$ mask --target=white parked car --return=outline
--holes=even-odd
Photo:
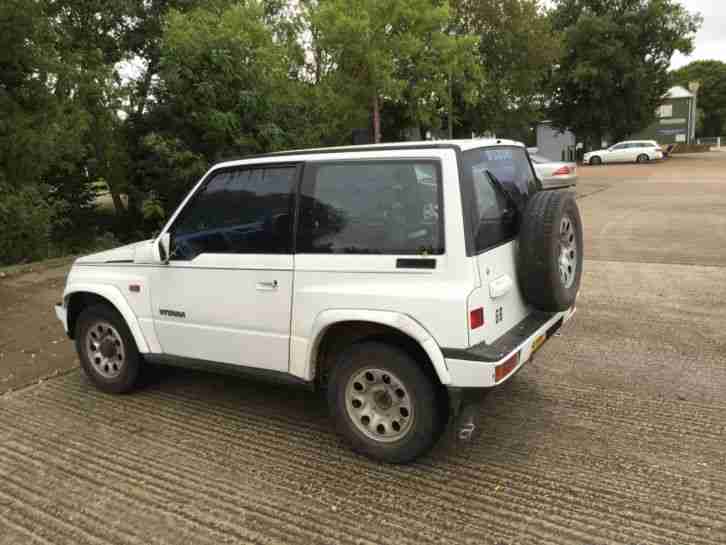
[[[510,141],[471,140],[335,148],[272,154],[216,165],[196,184],[157,238],[80,258],[73,265],[56,312],[76,346],[84,373],[102,391],[117,393],[131,390],[148,361],[270,378],[319,388],[325,393],[335,427],[356,450],[374,458],[396,463],[411,461],[431,448],[451,420],[462,438],[470,437],[476,423],[467,416],[482,393],[509,380],[573,314],[582,270],[583,243],[580,216],[571,192],[541,191],[522,144]]]
[[[603,163],[628,162],[633,162],[644,163],[650,161],[663,159],[663,153],[661,147],[654,141],[637,140],[639,141],[627,141],[618,143],[606,149],[592,151],[584,154],[583,158],[583,162],[591,165],[599,165]]]
[[[577,182],[577,172],[575,163],[561,162],[553,161],[545,157],[535,154],[530,153],[530,158],[538,177],[542,182],[544,189],[557,189],[576,186]]]

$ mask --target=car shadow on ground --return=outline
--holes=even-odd
[[[540,386],[529,378],[524,370],[505,384],[491,391],[481,399],[478,412],[477,431],[471,441],[460,441],[456,435],[456,427],[450,425],[444,438],[431,453],[435,460],[443,461],[454,458],[462,458],[469,462],[503,464],[521,463],[526,464],[528,459],[543,443],[543,432],[549,425],[549,414],[544,410],[545,402]]]
[[[205,403],[210,415],[220,410],[237,410],[239,415],[252,414],[262,418],[269,417],[271,426],[279,426],[281,421],[298,423],[305,428],[326,436],[326,443],[336,443],[346,457],[352,454],[345,443],[335,434],[323,393],[305,388],[271,383],[252,378],[214,374],[208,372],[161,365],[148,365],[145,371],[139,391],[163,393]],[[543,409],[545,402],[539,385],[529,378],[525,370],[502,386],[482,397],[478,411],[477,432],[470,441],[461,441],[457,438],[456,427],[450,422],[444,435],[429,456],[419,460],[424,464],[446,464],[454,461],[478,464],[487,463],[526,463],[531,453],[535,452],[544,442],[543,428],[549,427],[549,416]]]

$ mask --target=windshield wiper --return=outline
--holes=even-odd
[[[485,172],[489,178],[492,182],[497,188],[505,197],[509,205],[513,207],[515,211],[522,213],[520,209],[520,204],[515,198],[513,193],[488,169],[485,169]]]

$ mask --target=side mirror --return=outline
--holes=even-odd
[[[157,240],[156,249],[157,257],[158,261],[166,265],[169,261],[170,234],[168,232],[164,232]]]

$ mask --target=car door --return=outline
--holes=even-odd
[[[471,345],[483,342],[492,342],[526,318],[531,311],[518,287],[517,278],[517,261],[519,220],[530,196],[537,192],[539,187],[523,148],[498,146],[490,148],[479,148],[463,152],[462,167],[466,176],[471,176],[474,192],[475,215],[478,219],[474,234],[473,243],[482,289],[469,296],[469,312],[481,306],[486,327],[471,329],[469,335]],[[495,177],[501,188],[492,180],[491,175]]]
[[[640,142],[635,144],[633,150],[633,161],[637,161],[638,157],[641,155],[646,155],[650,159],[655,159],[655,154],[652,150],[656,146],[647,142]]]
[[[155,330],[164,353],[188,358],[281,371],[288,370],[293,268],[292,235],[293,198],[301,166],[293,164],[262,165],[242,166],[213,171],[169,227],[170,241],[170,258],[168,264],[157,269],[152,286],[153,315]]]
[[[626,161],[627,152],[627,148],[628,144],[621,143],[615,145],[610,148],[607,154],[604,154],[604,162],[614,163]]]
[[[642,151],[642,143],[629,143],[626,150],[625,150],[623,162],[635,162],[638,156]]]

